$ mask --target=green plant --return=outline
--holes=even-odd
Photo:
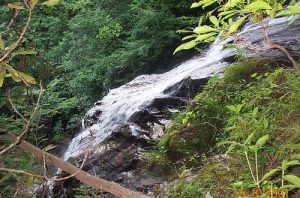
[[[180,30],[179,33],[191,33],[182,39],[183,41],[190,40],[176,48],[175,53],[181,50],[185,50],[193,48],[200,42],[209,42],[214,41],[218,34],[222,37],[234,37],[235,43],[250,48],[258,50],[274,49],[278,49],[284,52],[291,61],[296,65],[295,61],[290,54],[284,47],[272,42],[268,34],[268,19],[265,20],[265,17],[273,18],[277,16],[292,15],[300,14],[300,6],[296,4],[296,1],[292,1],[286,5],[287,1],[285,0],[276,1],[272,0],[228,0],[224,1],[220,0],[200,0],[200,1],[192,4],[191,8],[201,7],[206,13],[206,15],[201,16],[197,27],[191,30]],[[240,39],[236,33],[241,25],[248,20],[257,23],[260,25],[263,31],[263,40],[266,48],[262,48],[250,44]],[[208,21],[208,25],[203,22]]]
[[[283,160],[281,166],[277,168],[272,169],[260,177],[259,171],[258,158],[258,152],[266,143],[269,138],[269,135],[262,136],[257,140],[255,144],[251,144],[254,137],[255,133],[251,133],[247,138],[243,144],[233,141],[225,141],[218,144],[220,146],[226,144],[230,144],[226,153],[227,154],[234,151],[237,153],[243,153],[247,162],[249,172],[253,180],[253,182],[249,184],[249,183],[241,181],[234,183],[233,185],[235,188],[240,187],[252,188],[256,186],[260,192],[260,194],[267,193],[262,191],[262,185],[266,186],[272,185],[277,182],[275,181],[268,182],[267,179],[280,171],[281,171],[281,189],[285,189],[287,188],[290,190],[294,188],[299,188],[300,184],[300,178],[294,175],[285,175],[285,171],[290,167],[300,165],[299,159],[289,161],[287,160]],[[251,153],[254,154],[254,163],[255,169],[253,169],[249,156]],[[290,185],[284,185],[284,180],[289,181]],[[299,158],[299,154],[293,156],[293,158]],[[242,185],[246,184],[246,186]]]

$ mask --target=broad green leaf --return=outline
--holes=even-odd
[[[250,143],[253,138],[255,133],[254,132],[249,135],[244,143],[245,145],[249,143]]]
[[[194,40],[193,40],[191,41],[190,41],[181,45],[175,49],[174,53],[173,54],[177,53],[178,51],[190,49],[196,46],[197,44],[198,43]]]
[[[244,16],[244,17],[239,18],[237,21],[230,26],[229,31],[231,33],[236,32],[240,26],[244,21],[247,17],[248,16]]]
[[[258,107],[254,108],[254,109],[252,113],[253,117],[257,117],[256,116],[258,112]]]
[[[24,9],[24,5],[23,7],[22,3],[18,2],[14,3],[8,3],[7,6],[8,8],[13,9]]]
[[[228,148],[225,154],[227,155],[228,154],[234,149],[236,148],[236,145],[235,144],[231,144]]]
[[[285,178],[285,180],[294,185],[298,187],[299,189],[300,187],[300,178],[294,175],[286,175]]]
[[[281,170],[279,169],[273,169],[271,170],[264,175],[261,180],[262,181],[263,181],[272,176],[279,171]]]
[[[236,13],[236,11],[232,10],[230,11],[224,11],[219,13],[218,16],[220,17],[221,16],[225,16],[229,14]]]
[[[51,6],[57,5],[59,2],[59,0],[49,0],[47,1],[46,1],[42,3],[41,4],[41,5],[45,5],[50,7]]]
[[[249,149],[254,152],[257,153],[259,149],[258,145],[252,145],[248,147],[250,148]]]
[[[39,0],[30,0],[29,3],[29,7],[31,10],[35,7]]]
[[[298,160],[286,161],[288,160],[283,160],[282,165],[282,169],[285,170],[288,168],[292,166],[300,165],[299,161]]]
[[[14,81],[19,82],[21,81],[21,79],[17,71],[10,66],[6,64],[6,68]]]
[[[294,5],[292,6],[288,6],[287,9],[281,11],[277,14],[278,16],[289,15],[293,15],[300,14],[300,6],[298,5]]]
[[[266,135],[262,137],[257,140],[256,145],[260,147],[261,147],[266,143],[269,138],[269,135]]]
[[[206,39],[210,38],[216,35],[216,33],[214,32],[212,33],[204,34],[197,36],[198,37],[194,40],[197,42],[206,41]]]
[[[194,33],[200,34],[205,33],[216,31],[219,31],[215,28],[213,28],[209,26],[205,25],[204,26],[200,26],[195,28],[194,31]]]
[[[212,1],[210,0],[201,0],[201,1],[193,3],[191,6],[191,8],[196,8],[201,6],[206,3]]]
[[[295,150],[299,150],[300,152],[300,144],[287,144],[283,146],[286,148],[287,148]]]
[[[217,0],[212,0],[204,4],[203,5],[202,7],[203,9],[215,3],[216,1]]]
[[[5,47],[3,39],[0,37],[0,49],[3,50],[4,50]]]
[[[209,19],[214,25],[218,27],[219,26],[219,22],[218,19],[214,16],[210,16]]]
[[[258,0],[246,6],[241,12],[244,13],[248,13],[252,12],[254,13],[260,10],[271,10],[272,8],[269,4],[264,1],[260,0]]]
[[[48,151],[56,147],[55,145],[51,144],[47,145],[44,149],[43,147],[43,151],[47,152]]]
[[[182,37],[182,41],[186,40],[197,37],[197,35],[195,34],[187,36],[186,35],[183,39]]]
[[[6,69],[4,68],[0,68],[0,87],[2,87],[4,81],[5,75],[6,77]]]
[[[268,128],[269,124],[268,120],[265,118],[263,118],[263,121],[264,129]]]
[[[233,112],[236,112],[236,107],[233,105],[227,105],[226,108]]]
[[[35,84],[36,82],[34,78],[29,75],[19,71],[16,72],[18,73],[20,77],[26,85],[26,83],[32,84]]]
[[[291,159],[299,159],[300,161],[300,153],[296,154],[293,154],[291,157]]]
[[[15,55],[33,55],[37,54],[37,51],[30,49],[19,49],[21,50],[17,50],[15,53]]]

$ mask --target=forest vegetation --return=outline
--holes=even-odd
[[[23,0],[5,0],[0,2],[0,55],[5,58],[0,61],[0,128],[17,136],[23,131],[24,135],[23,139],[46,152],[59,153],[58,147],[66,144],[79,130],[83,116],[92,105],[103,97],[111,90],[128,82],[140,74],[161,73],[170,69],[180,62],[204,50],[218,35],[222,38],[235,37],[234,45],[245,47],[236,34],[247,21],[259,23],[264,31],[265,50],[278,49],[285,54],[285,60],[271,60],[267,58],[248,58],[242,51],[224,71],[224,76],[212,76],[203,89],[183,111],[173,115],[172,123],[166,128],[163,137],[156,142],[154,149],[144,153],[145,160],[138,166],[164,178],[167,182],[153,189],[156,197],[233,197],[234,193],[241,194],[241,189],[250,195],[255,187],[260,194],[266,195],[270,187],[295,197],[300,187],[300,146],[300,65],[299,54],[295,56],[282,46],[276,44],[268,37],[267,26],[264,22],[264,17],[294,16],[300,13],[300,8],[295,1],[251,0],[234,0],[230,1],[208,0],[195,1],[155,0],[146,1],[136,0],[108,0],[104,1],[88,0]],[[0,168],[7,168],[12,171],[0,171],[0,197],[29,196],[34,185],[46,178],[36,176],[43,172],[43,165],[36,160],[38,157],[23,151],[14,145],[8,151],[0,155]],[[75,197],[101,197],[101,191],[83,184],[73,189]],[[7,141],[0,139],[0,150],[4,150],[10,145]]]

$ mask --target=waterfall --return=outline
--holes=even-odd
[[[228,64],[223,60],[226,58],[235,55],[237,49],[231,48],[224,48],[224,45],[232,41],[234,39],[230,38],[224,41],[220,41],[218,38],[209,48],[209,50],[202,55],[193,58],[181,64],[177,67],[163,74],[157,74],[143,75],[139,76],[130,82],[118,88],[111,90],[102,100],[95,103],[94,107],[89,110],[82,122],[82,131],[75,137],[72,140],[63,156],[64,161],[72,157],[75,157],[87,151],[89,145],[90,139],[89,137],[91,132],[94,132],[93,147],[98,145],[110,136],[113,131],[119,126],[128,122],[130,117],[135,113],[146,107],[156,98],[163,98],[169,96],[164,91],[168,88],[173,86],[177,83],[187,78],[196,79],[206,78],[220,72]],[[288,18],[282,17],[283,18],[272,19],[269,23],[269,35],[278,40],[278,39],[282,33],[286,32]],[[262,38],[259,25],[254,24],[245,26],[239,35],[249,42],[259,42]]]

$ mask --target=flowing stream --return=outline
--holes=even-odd
[[[93,146],[98,145],[108,137],[110,136],[112,131],[118,127],[119,125],[127,122],[131,115],[147,106],[154,98],[169,97],[163,92],[168,88],[189,77],[193,79],[199,79],[211,76],[221,71],[228,64],[222,60],[228,57],[236,54],[236,49],[232,48],[224,48],[224,44],[231,42],[231,38],[224,41],[215,41],[204,55],[193,58],[181,64],[177,67],[165,73],[161,74],[141,75],[130,82],[118,88],[111,90],[106,96],[87,112],[86,117],[92,116],[97,112],[101,112],[96,119],[96,123],[89,127],[85,126],[85,118],[82,122],[82,132],[72,139],[72,140],[63,156],[63,160],[67,160],[71,157],[75,157],[86,151],[90,140],[89,138],[91,130],[94,134]],[[246,25],[239,34],[242,37],[249,42],[256,42],[261,40],[261,32],[259,31],[260,27],[254,24],[250,25]],[[270,36],[277,38],[287,27],[288,18],[284,17],[282,18],[274,19],[269,22],[269,32]]]
[[[168,72],[161,74],[157,74],[143,75],[139,76],[130,82],[118,88],[112,90],[100,101],[96,102],[94,106],[86,114],[82,121],[82,131],[72,139],[63,156],[65,161],[73,157],[77,157],[87,151],[90,146],[95,150],[104,141],[120,126],[131,122],[130,118],[136,113],[146,109],[153,100],[157,98],[167,98],[173,93],[165,90],[176,90],[176,84],[186,79],[204,79],[213,75],[219,74],[229,64],[224,60],[237,54],[236,48],[224,48],[224,45],[233,41],[232,37],[222,41],[218,39],[212,44],[206,52],[183,63]],[[300,41],[300,20],[296,20],[292,25],[288,25],[289,18],[284,17],[280,18],[269,20],[269,35],[274,42],[288,43],[292,40]],[[250,43],[261,45],[262,33],[259,26],[255,24],[245,26],[239,34],[241,38]],[[54,182],[48,182],[46,185],[52,190]],[[134,127],[130,130],[132,135],[138,135]],[[90,140],[91,132],[93,133],[93,137],[92,146]],[[57,174],[61,174],[61,170],[57,170]],[[49,197],[52,197],[50,192]]]

